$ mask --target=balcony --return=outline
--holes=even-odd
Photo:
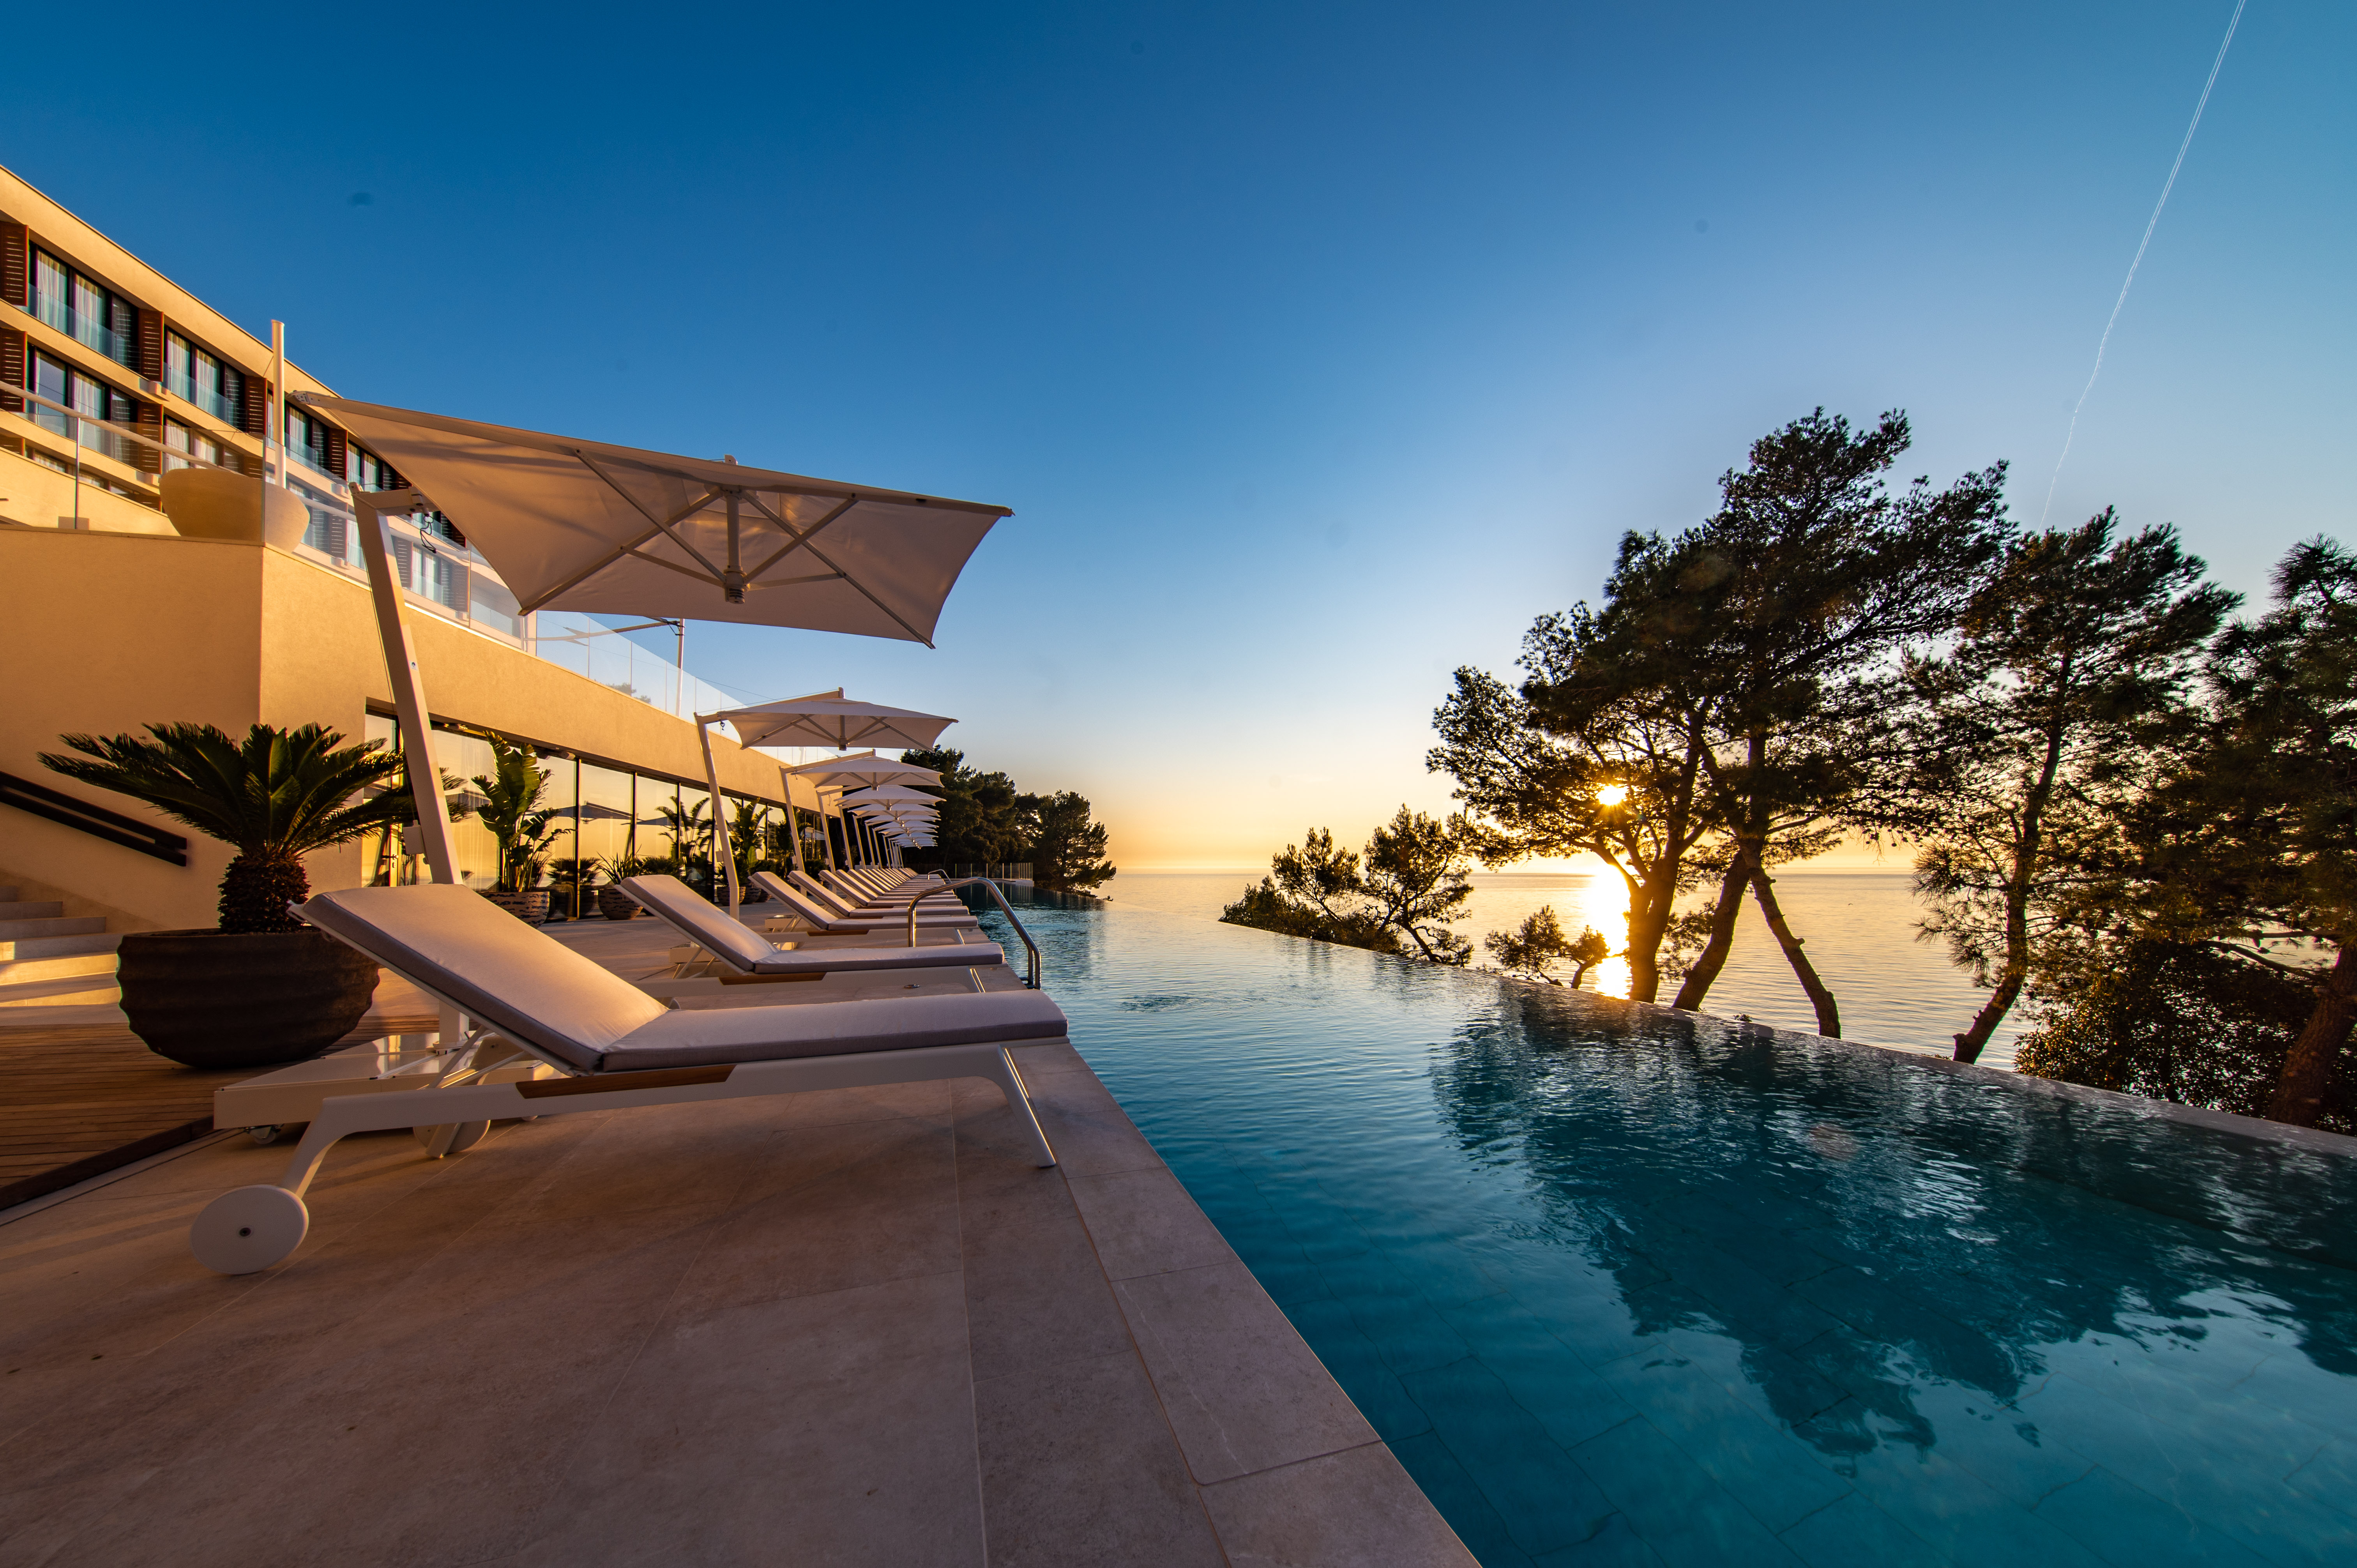
[[[127,334],[117,332],[87,313],[75,310],[65,297],[55,295],[37,292],[31,295],[27,312],[48,326],[127,368],[135,363],[134,347]]]

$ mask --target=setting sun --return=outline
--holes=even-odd
[[[1595,799],[1605,807],[1614,807],[1622,804],[1626,800],[1629,792],[1627,787],[1620,784],[1609,784],[1598,789]]]

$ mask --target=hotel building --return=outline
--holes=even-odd
[[[0,715],[0,883],[120,930],[210,926],[228,847],[198,838],[173,849],[185,829],[129,800],[61,779],[37,760],[67,733],[113,735],[167,721],[210,722],[241,736],[251,724],[322,724],[350,736],[393,740],[393,700],[347,495],[399,478],[346,432],[285,400],[326,386],[7,169],[0,167],[0,654],[11,688]],[[670,817],[707,818],[711,808],[693,714],[741,704],[621,634],[631,623],[566,612],[519,613],[516,598],[446,518],[423,514],[388,525],[445,773],[463,779],[491,771],[491,736],[533,746],[552,775],[544,804],[564,814],[551,860],[673,854]],[[738,747],[722,728],[714,740],[724,808],[778,822],[786,789],[776,757]],[[416,875],[399,842],[377,838],[313,855],[308,875],[320,889]],[[466,881],[489,886],[497,864],[490,834],[468,817],[456,824]],[[796,805],[816,804],[798,781]]]

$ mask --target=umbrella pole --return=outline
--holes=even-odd
[[[696,719],[705,768],[709,788],[718,856],[725,877],[728,897],[727,907],[732,917],[737,916],[741,901],[741,891],[736,873],[732,849],[710,742],[709,719],[700,714]]]
[[[382,518],[386,510],[413,510],[426,503],[415,491],[366,492],[354,488],[350,494],[395,705],[404,763],[428,865],[436,884],[457,884],[454,835],[431,745],[428,714],[419,667],[401,613],[398,584],[391,563]],[[466,1016],[447,1003],[438,1006],[438,1034],[444,1048],[454,1047],[468,1036]]]
[[[382,520],[387,510],[413,510],[426,503],[414,491],[369,492],[355,489],[350,493],[394,703],[410,784],[427,862],[436,883],[455,885],[458,881],[452,828],[430,744],[428,716],[420,671],[401,612],[398,584],[391,564]]]
[[[806,872],[807,865],[800,835],[798,816],[792,801],[792,778],[784,768],[780,767],[780,789],[784,800],[790,842],[792,848],[795,870]]]
[[[828,820],[824,792],[823,789],[818,793],[818,811],[826,869],[832,871],[836,869],[834,854],[833,828]]]

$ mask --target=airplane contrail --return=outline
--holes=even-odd
[[[2053,499],[2060,476],[2071,448],[2080,414],[2100,374],[2108,342],[2186,156],[2221,70],[2247,0],[2238,0],[2234,11],[2177,155],[2099,342],[2093,367],[2072,413],[2062,449],[2056,465],[2039,524],[2043,527]]]

